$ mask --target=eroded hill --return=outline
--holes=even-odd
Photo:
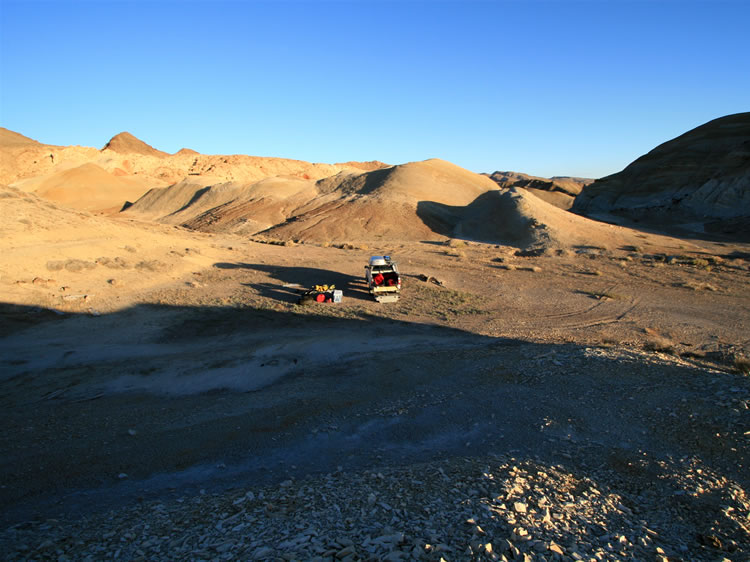
[[[722,231],[730,235],[748,235],[750,222],[750,113],[740,113],[713,120],[655,148],[626,167],[623,171],[601,179],[585,187],[576,200],[572,210],[590,216],[616,215],[659,226],[694,223],[692,229]]]

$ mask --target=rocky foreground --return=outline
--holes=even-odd
[[[586,470],[594,477],[579,477],[575,468],[510,457],[492,456],[480,459],[466,458],[374,472],[337,472],[263,488],[243,489],[216,495],[201,493],[167,502],[150,502],[69,523],[52,519],[18,525],[3,532],[1,545],[7,560],[57,559],[194,560],[583,560],[747,560],[749,499],[742,488],[686,458],[651,466],[623,461],[632,478],[604,468]],[[644,486],[645,472],[659,473]],[[582,459],[571,459],[573,467]]]
[[[481,439],[464,443],[466,453],[427,462],[394,461],[394,455],[372,443],[379,460],[371,466],[294,476],[296,465],[268,476],[267,485],[252,485],[247,478],[241,487],[206,490],[175,486],[171,493],[148,495],[109,510],[84,509],[85,516],[54,519],[41,517],[11,526],[0,533],[0,551],[6,560],[385,560],[571,560],[746,561],[750,552],[750,502],[744,481],[728,475],[742,473],[734,458],[743,457],[750,392],[742,375],[697,368],[671,373],[675,360],[654,357],[652,376],[660,372],[663,384],[680,394],[678,374],[695,393],[687,398],[670,399],[654,384],[651,392],[661,395],[663,407],[637,406],[648,399],[622,400],[637,429],[651,423],[663,426],[665,444],[673,439],[701,442],[700,454],[672,455],[656,449],[615,444],[611,435],[582,439],[570,433],[556,434],[552,427],[536,429],[547,435],[542,444],[495,454]],[[558,393],[562,409],[565,391],[556,382],[556,371],[576,366],[558,356],[539,359],[538,377]],[[625,361],[632,352],[610,349],[588,351],[592,355],[619,359],[619,376],[626,381],[645,375],[643,363]],[[519,407],[520,395],[510,403],[488,397],[484,415]],[[527,392],[527,403],[536,402],[534,394]],[[586,409],[588,400],[581,399],[579,408]],[[387,414],[399,419],[403,410]],[[217,470],[231,470],[220,463]]]

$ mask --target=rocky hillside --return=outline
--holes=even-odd
[[[544,178],[511,171],[496,171],[488,176],[502,188],[523,188],[549,203],[566,210],[572,206],[576,196],[580,193],[583,187],[593,182],[593,179],[563,176],[555,176],[551,178]]]
[[[726,116],[709,122],[657,147],[628,166],[623,171],[601,179],[586,187],[576,199],[572,211],[585,215],[610,214],[622,216],[653,224],[673,224],[682,222],[699,221],[709,230],[716,225],[716,220],[727,221],[726,225],[747,225],[745,219],[750,217],[750,112]]]

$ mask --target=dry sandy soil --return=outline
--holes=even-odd
[[[577,560],[747,560],[750,553],[748,442],[750,438],[750,245],[717,238],[678,237],[598,223],[562,211],[521,190],[483,193],[488,178],[476,179],[449,163],[430,161],[382,170],[376,163],[364,174],[334,168],[322,183],[297,175],[285,184],[312,198],[289,210],[265,192],[273,182],[246,184],[224,176],[218,188],[187,182],[176,188],[190,201],[237,192],[242,197],[222,200],[296,218],[270,230],[276,238],[191,230],[167,220],[151,223],[133,211],[105,217],[30,193],[33,176],[1,189],[0,417],[4,430],[0,436],[0,553],[4,559],[66,559]],[[380,305],[371,299],[361,277],[369,255],[390,254],[400,263],[405,287],[400,302]],[[378,239],[344,238],[353,207],[325,222],[337,198],[361,205],[362,217],[378,217],[378,205],[401,210],[390,225],[409,234]],[[343,303],[299,306],[293,285],[334,284],[345,292]],[[497,243],[467,242],[445,234],[448,228],[497,238]],[[24,143],[15,157],[43,165]],[[130,164],[164,156],[145,153],[127,155]],[[93,154],[101,165],[116,147]],[[426,177],[433,191],[417,194]],[[197,158],[183,151],[174,158]]]
[[[483,244],[420,242],[365,249],[255,243],[235,237],[176,231],[173,242],[189,267],[158,273],[127,267],[135,261],[165,263],[167,251],[137,243],[107,257],[125,266],[37,272],[45,284],[23,283],[45,306],[3,304],[2,375],[3,458],[0,467],[4,549],[10,557],[73,554],[171,557],[169,542],[184,535],[183,546],[200,559],[227,554],[255,559],[295,552],[301,559],[352,548],[354,557],[380,557],[398,550],[412,556],[415,538],[425,558],[482,558],[488,544],[540,557],[555,543],[569,555],[653,558],[659,549],[681,559],[743,559],[748,553],[747,519],[749,384],[734,362],[749,353],[748,247],[675,238],[673,246],[655,246],[646,232],[641,248],[574,248],[557,256],[519,257],[512,248]],[[143,530],[144,515],[200,502],[200,525],[213,530],[213,518],[241,513],[234,501],[250,495],[257,510],[282,509],[268,494],[326,490],[367,508],[339,518],[317,530],[326,540],[282,545],[303,530],[279,524],[315,519],[302,505],[263,517],[203,545],[197,540],[208,531],[170,523],[176,529]],[[474,507],[436,510],[461,532],[432,538],[418,524],[437,492],[405,481],[431,481],[457,503],[493,498],[494,490],[461,485],[503,466],[512,471],[493,483],[502,486],[524,469],[540,482],[509,495],[507,515]],[[377,305],[365,291],[360,272],[370,252],[389,252],[400,260],[405,280],[403,299],[394,305]],[[289,284],[335,283],[346,294],[342,304],[300,307]],[[608,516],[582,515],[571,502],[584,501],[581,481],[618,498]],[[572,530],[541,523],[546,511],[540,493],[552,509],[575,511],[588,544]],[[386,550],[368,550],[363,538],[406,533]],[[513,522],[516,502],[532,505],[540,521]],[[571,479],[572,497],[553,501],[560,479]],[[102,284],[89,294],[98,270],[117,283]],[[398,518],[385,507],[415,502]],[[138,275],[159,278],[157,286],[139,287]],[[466,528],[473,516],[486,535]],[[419,274],[437,278],[443,286],[419,280]],[[529,530],[533,539],[513,535],[520,528]],[[590,529],[606,528],[604,543]],[[102,539],[101,525],[116,534]],[[440,474],[452,473],[447,490]],[[384,479],[369,481],[368,470]],[[323,498],[318,509],[333,509]],[[434,553],[426,544],[444,544]]]

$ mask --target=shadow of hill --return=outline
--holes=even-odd
[[[298,294],[293,287],[284,287],[284,285],[299,285],[305,288],[309,288],[315,285],[335,285],[337,289],[343,290],[346,299],[371,301],[372,300],[363,277],[349,275],[336,270],[329,270],[299,266],[284,266],[236,262],[238,263],[220,262],[212,266],[219,269],[244,269],[253,270],[265,273],[282,282],[278,286],[267,284],[252,285],[264,296],[287,302],[296,302]]]
[[[3,524],[64,513],[83,514],[137,502],[137,498],[163,498],[175,487],[181,494],[261,484],[335,471],[339,465],[351,471],[466,457],[486,459],[499,454],[566,469],[605,492],[619,494],[630,508],[637,511],[639,494],[658,489],[683,508],[698,510],[712,521],[723,519],[722,502],[685,494],[675,499],[672,492],[685,486],[679,475],[696,463],[711,473],[747,485],[747,447],[731,416],[716,417],[717,404],[707,398],[728,386],[749,390],[750,382],[739,375],[708,373],[690,365],[610,350],[594,350],[573,344],[542,344],[477,335],[456,328],[416,324],[355,312],[346,317],[331,317],[306,307],[304,312],[253,308],[141,305],[98,317],[70,314],[28,323],[0,340],[0,420],[3,425],[0,500]],[[285,280],[295,269],[245,264],[223,264],[227,267],[268,267]],[[32,307],[13,307],[14,315],[32,314]],[[692,414],[682,417],[687,403]]]
[[[450,237],[481,242],[525,247],[535,242],[533,235],[533,221],[521,215],[515,207],[511,191],[493,190],[480,195],[467,206],[452,206],[432,201],[420,201],[417,205],[417,215],[427,227],[437,234]]]
[[[750,242],[750,218],[742,217],[718,220],[709,218],[704,216],[673,213],[667,208],[656,210],[610,210],[606,212],[586,212],[576,209],[567,211],[577,216],[601,223],[624,227],[636,232],[711,242],[745,244]]]

